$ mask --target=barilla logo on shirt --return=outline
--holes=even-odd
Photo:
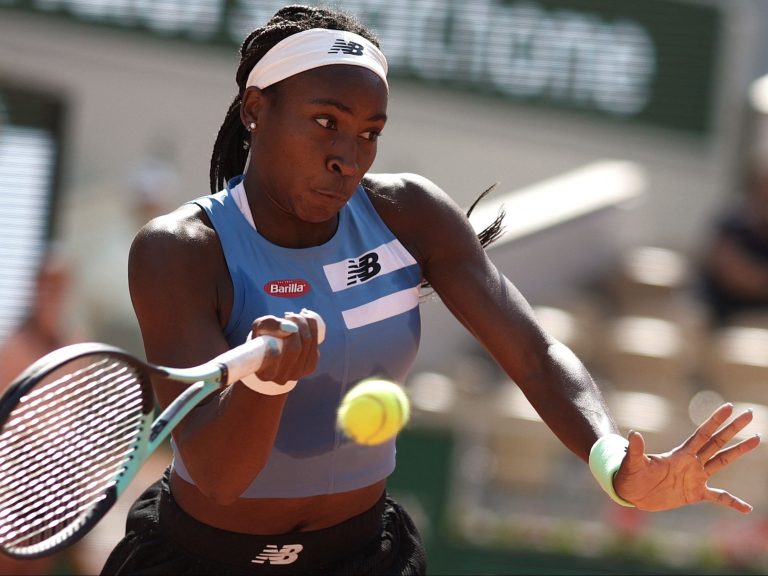
[[[304,280],[298,279],[287,279],[283,280],[275,280],[268,282],[264,285],[263,289],[267,294],[278,297],[289,298],[298,297],[307,294],[310,290],[310,284]]]

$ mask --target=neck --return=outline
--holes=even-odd
[[[254,221],[257,231],[265,238],[274,244],[287,248],[307,248],[324,244],[330,240],[337,231],[339,218],[337,214],[332,220],[317,224],[309,224],[294,217],[289,217],[284,219],[278,218],[260,219],[254,213]],[[253,211],[253,204],[250,205]]]
[[[278,201],[275,194],[270,193],[265,187],[259,187],[248,182],[247,177],[243,184],[247,202],[256,230],[265,238],[274,244],[288,248],[303,248],[321,245],[329,241],[335,233],[338,227],[339,218],[338,213],[328,220],[321,222],[307,222],[298,217],[290,210]]]

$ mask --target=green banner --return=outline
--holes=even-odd
[[[521,103],[576,110],[621,120],[663,126],[703,134],[709,130],[713,115],[723,15],[717,5],[680,0],[643,0],[639,2],[620,2],[613,0],[354,0],[339,0],[331,3],[356,14],[377,31],[394,76],[411,78],[496,95]],[[0,6],[65,17],[83,22],[144,31],[154,35],[215,44],[238,45],[250,31],[266,22],[286,2],[270,0],[0,0]]]

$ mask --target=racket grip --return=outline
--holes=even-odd
[[[276,346],[279,352],[282,347],[282,339],[263,336],[252,339],[250,332],[245,343],[233,350],[238,350],[252,342],[256,342],[262,339],[268,339],[275,342],[266,341],[263,347],[259,347],[258,363],[254,368],[250,363],[234,367],[228,364],[229,372],[228,383],[239,380],[248,387],[257,392],[267,395],[280,395],[291,391],[297,383],[295,379],[282,384],[262,380],[254,373],[261,365],[268,346]],[[324,342],[326,331],[325,323],[317,313],[303,308],[300,314],[314,318],[317,324],[318,344]],[[245,355],[250,354],[244,350]]]
[[[242,344],[218,356],[215,362],[225,365],[227,370],[227,377],[224,384],[228,385],[242,379],[248,374],[252,374],[261,367],[266,354],[270,349],[279,352],[283,343],[279,339],[269,336],[260,336],[253,339],[249,339]]]

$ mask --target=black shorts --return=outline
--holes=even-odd
[[[224,531],[199,522],[184,512],[175,502],[170,492],[167,471],[165,476],[147,489],[135,502],[128,513],[125,536],[112,551],[102,570],[102,575],[281,575],[295,574],[382,575],[414,576],[426,574],[426,558],[420,535],[406,511],[387,494],[371,509],[338,525],[317,531],[297,532],[273,536],[258,536]]]

